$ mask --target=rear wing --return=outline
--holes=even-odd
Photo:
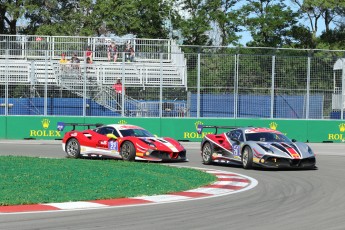
[[[89,130],[91,126],[99,127],[103,125],[103,124],[98,123],[94,124],[78,123],[71,123],[57,122],[57,130],[59,131],[63,131],[66,126],[73,126],[72,131],[74,131],[77,126],[83,126],[88,128]]]
[[[219,128],[220,129],[228,129],[232,130],[238,128],[237,126],[217,126],[203,125],[199,124],[197,127],[197,133],[200,134],[201,134],[204,128],[215,128],[215,133],[213,134],[217,134]]]

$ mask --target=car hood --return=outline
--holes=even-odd
[[[260,157],[260,155],[268,154],[295,159],[300,159],[313,156],[313,154],[309,147],[306,144],[302,143],[296,143],[276,142],[256,142],[256,146],[260,147],[255,149],[253,154],[259,157]]]
[[[148,144],[152,144],[159,150],[164,150],[168,151],[179,152],[184,150],[184,147],[177,141],[171,138],[153,137],[140,137],[139,139],[145,143]]]

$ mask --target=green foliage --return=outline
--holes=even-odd
[[[345,10],[345,1],[329,0],[293,0],[288,3],[282,0],[251,0],[247,1],[225,0],[184,0],[180,1],[166,0],[87,0],[83,1],[67,0],[3,0],[0,6],[0,34],[17,34],[67,36],[71,35],[78,36],[97,36],[113,34],[118,35],[134,34],[139,38],[168,38],[171,31],[174,38],[179,39],[185,45],[192,45],[203,46],[208,45],[239,46],[240,32],[246,31],[250,32],[252,39],[246,46],[309,48],[343,49],[344,45],[343,33]],[[29,24],[24,28],[17,28],[19,21]],[[324,24],[325,31],[320,31]]]
[[[282,47],[286,42],[288,36],[288,32],[297,22],[298,14],[292,11],[290,7],[286,6],[282,0],[278,1],[266,0],[251,0],[241,8],[243,23],[245,27],[249,30],[253,38],[253,41],[248,43],[247,46],[270,47]]]
[[[210,22],[210,18],[208,16],[208,6],[205,1],[199,0],[193,1],[185,0],[180,2],[180,6],[183,12],[183,15],[179,15],[179,18],[177,26],[181,31],[182,36],[184,40],[184,45],[208,45],[213,44],[209,37],[207,33],[211,28]]]

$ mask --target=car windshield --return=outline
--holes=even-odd
[[[123,137],[131,136],[138,137],[153,137],[155,136],[151,134],[151,133],[146,130],[142,129],[125,129],[127,130],[123,129],[125,130],[120,130],[121,133]]]
[[[269,132],[262,132],[258,133],[249,133],[245,134],[246,140],[247,141],[252,141],[269,142],[291,142],[287,137],[282,134],[273,133]]]

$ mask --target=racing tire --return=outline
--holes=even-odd
[[[252,149],[248,146],[246,146],[243,151],[242,154],[242,160],[243,168],[246,169],[251,169],[253,166],[253,156]]]
[[[213,147],[212,147],[211,143],[207,142],[203,145],[202,150],[202,160],[203,164],[208,165],[212,164],[213,161],[212,160]]]
[[[134,146],[132,142],[129,141],[125,141],[122,145],[121,147],[120,154],[121,155],[123,160],[128,161],[134,161],[136,156],[136,151]]]
[[[74,159],[80,158],[80,144],[76,138],[70,138],[66,144],[65,150],[68,158],[76,158]]]

